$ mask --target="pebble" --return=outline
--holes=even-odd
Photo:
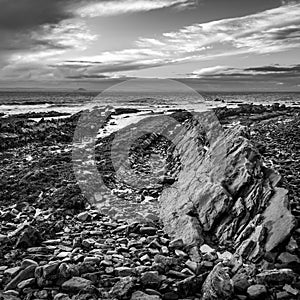
[[[149,235],[151,236],[156,234],[157,230],[156,228],[152,227],[141,227],[140,229],[140,233],[142,234]]]
[[[248,295],[251,300],[261,299],[267,295],[267,290],[265,286],[260,284],[255,284],[257,285],[253,285],[249,287],[248,286],[247,293]]]

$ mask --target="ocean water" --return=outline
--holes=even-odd
[[[92,92],[8,92],[0,91],[0,113],[13,114],[32,112],[41,112],[54,111],[71,113],[75,113],[83,109],[91,108],[97,106],[103,107],[108,105],[116,107],[128,107],[146,110],[158,111],[168,109],[176,109],[183,108],[197,111],[201,111],[220,106],[227,106],[234,107],[241,103],[268,104],[277,103],[284,104],[288,106],[300,106],[300,92],[281,93],[263,92],[238,93],[236,92],[197,92],[121,92],[106,92],[102,93]]]

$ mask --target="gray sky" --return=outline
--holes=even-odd
[[[29,88],[64,88],[80,86],[92,89],[109,85],[113,82],[133,77],[166,78],[177,78],[207,90],[265,90],[300,91],[300,65],[299,60],[300,38],[300,1],[255,0],[102,0],[0,0],[1,7],[0,14],[0,88],[24,87]]]

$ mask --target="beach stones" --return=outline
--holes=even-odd
[[[265,133],[266,146],[263,155],[278,155],[273,162],[285,172],[281,180],[279,175],[269,171],[262,165],[259,154],[244,136],[225,137],[232,151],[229,162],[233,169],[227,171],[223,185],[210,186],[191,182],[191,193],[188,189],[188,176],[179,180],[186,188],[186,192],[196,199],[205,191],[206,200],[215,199],[201,206],[186,204],[178,207],[179,219],[178,227],[168,224],[175,231],[165,231],[159,222],[158,214],[147,209],[155,204],[162,190],[154,185],[142,191],[133,192],[123,186],[114,187],[114,192],[123,199],[124,211],[130,206],[132,211],[143,206],[133,221],[122,215],[101,213],[86,203],[72,174],[72,160],[68,143],[61,143],[59,137],[62,131],[67,141],[72,136],[71,129],[76,124],[74,116],[74,124],[62,121],[61,125],[45,121],[44,125],[49,127],[46,132],[55,135],[44,145],[41,133],[35,145],[18,146],[0,161],[3,170],[2,181],[8,180],[0,191],[0,195],[5,204],[0,209],[1,252],[0,259],[0,284],[7,289],[4,293],[0,291],[0,298],[22,300],[27,298],[57,300],[110,299],[202,299],[258,299],[298,297],[300,286],[297,265],[300,230],[293,230],[293,219],[285,202],[289,201],[284,191],[278,191],[276,185],[279,179],[286,189],[288,180],[292,187],[291,195],[295,195],[299,184],[294,175],[297,160],[293,153],[281,151],[278,147],[273,151],[271,145],[278,145]],[[178,174],[180,163],[172,158],[170,174]],[[139,156],[133,151],[135,169],[146,169],[138,161]],[[110,206],[120,205],[121,200],[110,194]],[[207,164],[207,170],[218,177],[222,173],[220,168],[212,169]],[[145,145],[155,145],[156,136],[144,139]],[[165,151],[163,140],[150,149]],[[292,204],[292,213],[300,209],[295,197]],[[178,191],[169,197],[177,203],[181,186]],[[6,204],[11,194],[15,195],[14,203]],[[164,212],[172,212],[174,202]],[[196,215],[201,212],[201,225]],[[249,111],[258,111],[258,108],[249,107]],[[145,148],[145,154],[150,153],[149,148]],[[171,156],[172,151],[168,149],[166,153]],[[198,194],[197,187],[204,188]],[[21,130],[26,123],[18,125]],[[294,135],[296,130],[289,126]],[[244,260],[243,256],[252,260]],[[256,262],[261,260],[259,267]]]

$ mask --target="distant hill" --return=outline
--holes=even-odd
[[[81,92],[85,92],[88,91],[84,88],[78,88],[77,91]]]

